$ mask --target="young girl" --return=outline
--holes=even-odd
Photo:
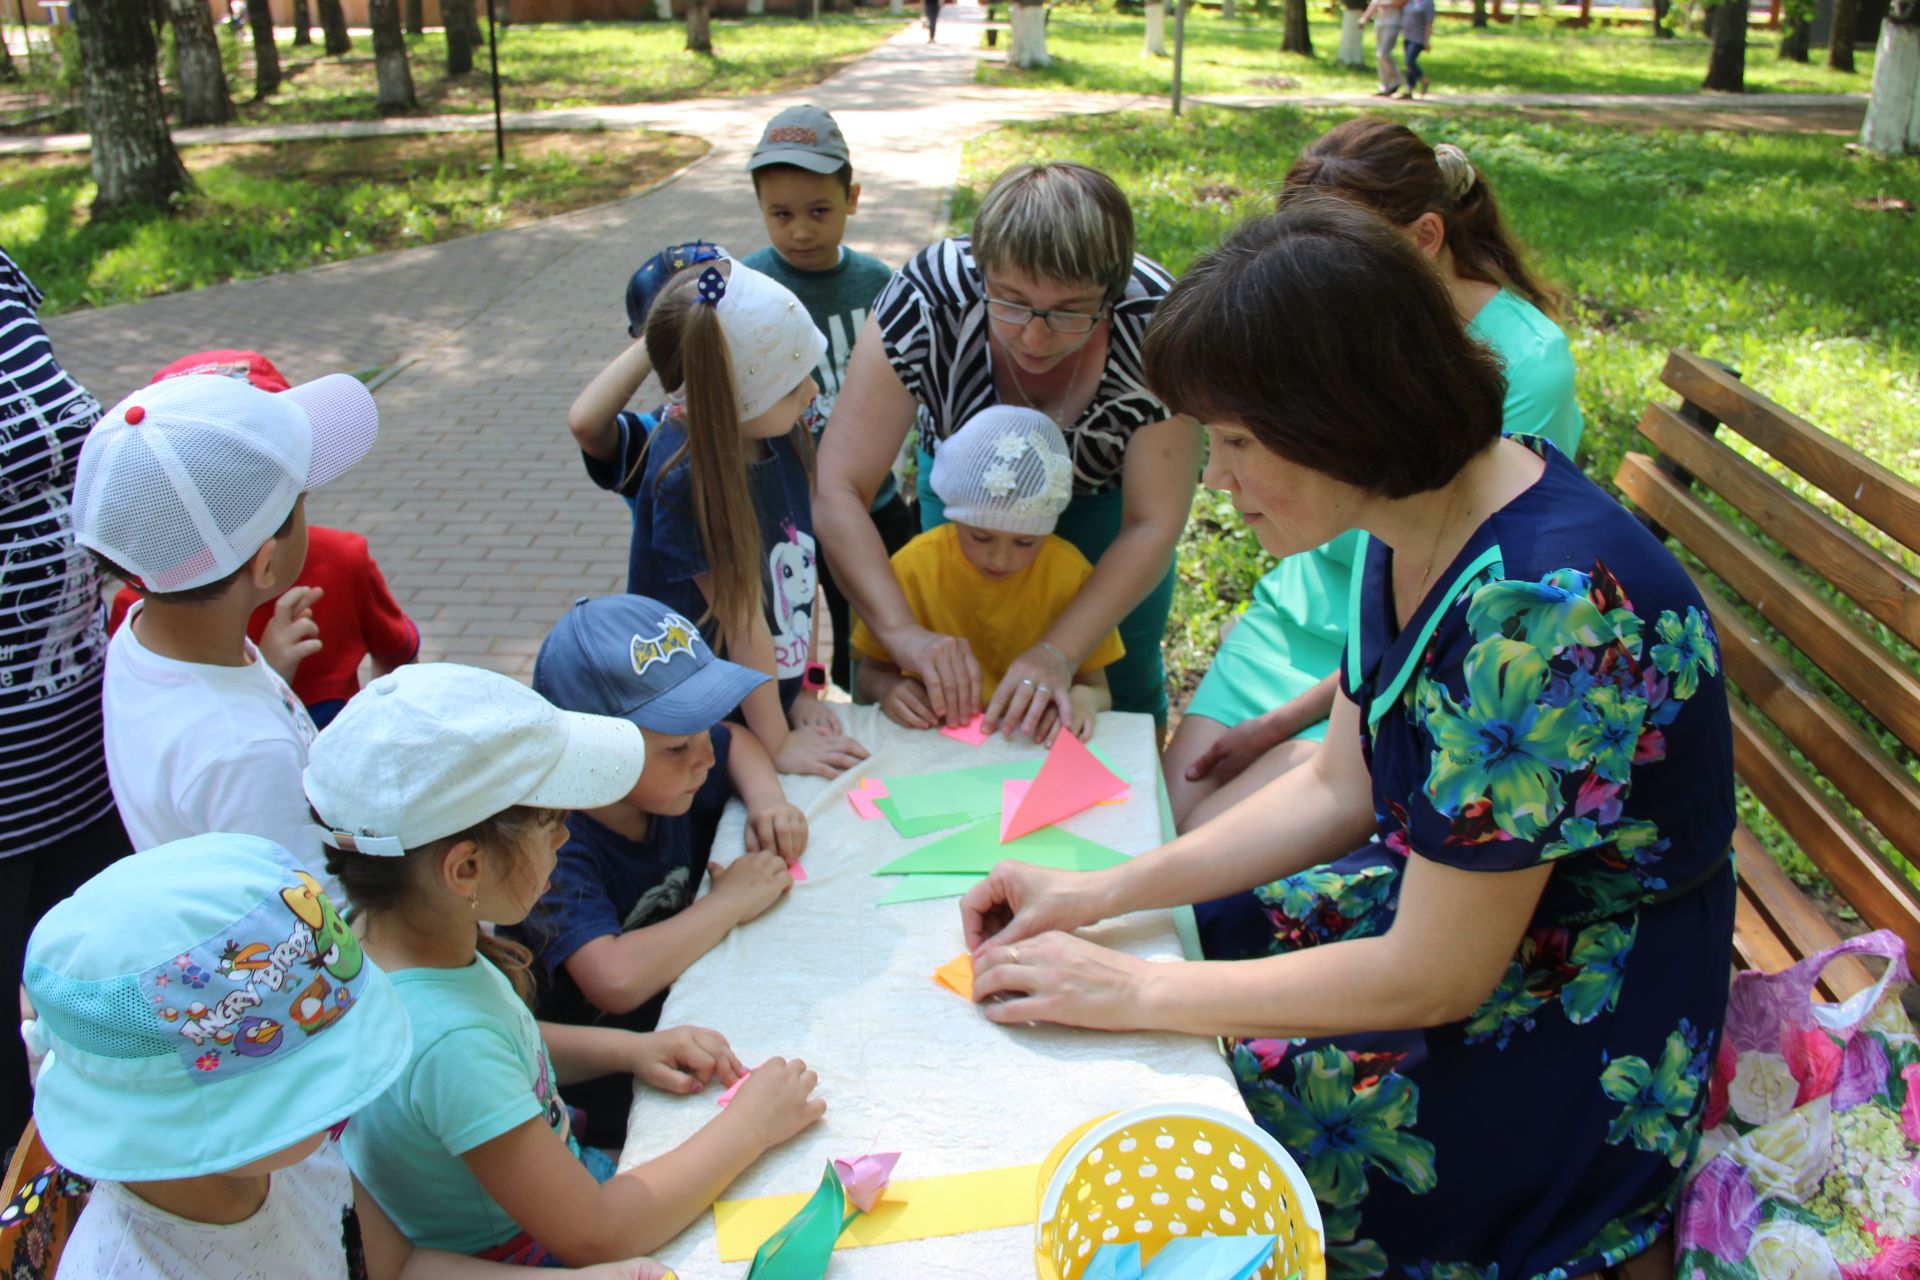
[[[1059,426],[1043,412],[996,405],[979,412],[939,445],[929,480],[950,521],[920,535],[892,557],[891,565],[917,622],[932,631],[965,637],[982,670],[981,701],[988,702],[1013,660],[1038,643],[1093,572],[1085,556],[1053,531],[1072,494],[1072,461]],[[889,718],[908,728],[933,728],[938,722],[924,684],[895,664],[872,630],[859,620],[851,644],[862,662],[856,685],[863,699],[878,703]],[[1069,694],[1069,731],[1084,741],[1091,735],[1096,715],[1112,706],[1104,669],[1125,654],[1117,629],[1078,667]],[[1034,689],[1033,704],[1046,706],[1033,733],[1036,740],[1050,743],[1061,726],[1050,691],[1043,685]],[[1010,718],[1005,727],[1010,737],[1020,724]]]
[[[796,298],[779,283],[738,263],[722,260],[694,264],[676,275],[649,308],[643,339],[604,370],[575,402],[568,420],[596,481],[634,497],[635,513],[627,589],[697,620],[716,652],[777,680],[749,695],[739,710],[782,772],[834,776],[867,755],[820,700],[825,670],[814,658],[816,569],[810,498],[811,439],[804,421],[818,392],[812,376],[827,343]],[[651,372],[657,372],[670,400],[657,429],[642,437],[621,410]]]
[[[518,923],[538,899],[554,867],[567,810],[609,805],[630,792],[645,763],[641,730],[625,720],[563,712],[508,677],[447,663],[405,668],[370,684],[314,744],[305,789],[330,846],[329,866],[348,891],[366,954],[387,971],[412,1024],[413,1051],[394,1083],[356,1117],[345,1138],[347,1162],[393,1221],[416,1245],[529,1265],[586,1264],[642,1252],[679,1234],[754,1158],[818,1120],[825,1104],[811,1096],[817,1078],[802,1062],[773,1059],[753,1072],[728,1108],[678,1149],[616,1175],[607,1153],[578,1147],[558,1086],[620,1071],[683,1094],[739,1079],[742,1068],[720,1035],[691,1027],[650,1034],[536,1023],[525,1003],[527,950],[484,933],[480,922]]]

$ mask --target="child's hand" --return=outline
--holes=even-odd
[[[851,737],[824,731],[816,725],[793,729],[773,759],[778,772],[789,774],[811,774],[831,779],[869,756],[867,750]]]
[[[796,861],[806,849],[808,838],[808,826],[803,811],[783,800],[758,809],[749,808],[745,833],[745,846],[748,853],[772,850],[789,866]]]
[[[788,713],[789,725],[794,729],[815,728],[827,734],[840,734],[844,730],[840,720],[828,704],[812,693],[802,692],[795,699]]]
[[[896,682],[881,702],[881,710],[888,718],[906,728],[919,730],[934,728],[938,723],[926,687],[917,678],[905,677]]]
[[[712,896],[730,907],[737,925],[749,922],[765,912],[792,887],[793,880],[786,863],[778,854],[764,849],[744,855],[725,867],[710,863],[709,873],[713,881]]]
[[[312,607],[323,594],[322,588],[296,585],[290,588],[275,600],[271,617],[263,631],[258,647],[264,659],[284,681],[291,683],[303,659],[323,648],[319,629],[312,617]]]
[[[572,1270],[565,1273],[593,1280],[677,1280],[676,1273],[662,1264],[648,1258],[636,1258],[618,1262],[601,1264]]]
[[[1076,685],[1070,694],[1071,714],[1068,727],[1075,737],[1084,742],[1089,741],[1095,729],[1100,700],[1094,690]]]
[[[818,1082],[816,1074],[800,1059],[788,1060],[775,1057],[755,1068],[727,1109],[728,1116],[744,1116],[768,1148],[793,1137],[820,1119],[826,1110],[826,1101],[811,1096]]]
[[[689,1094],[700,1092],[715,1077],[724,1085],[732,1085],[746,1070],[731,1050],[725,1038],[717,1032],[697,1027],[678,1027],[671,1029],[635,1035],[629,1067],[630,1073],[655,1089],[668,1093]]]

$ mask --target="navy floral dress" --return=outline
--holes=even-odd
[[[1492,873],[1551,863],[1553,875],[1501,983],[1465,1021],[1420,1030],[1232,1043],[1232,1063],[1253,1117],[1302,1163],[1326,1216],[1331,1276],[1442,1280],[1556,1280],[1616,1263],[1644,1250],[1669,1223],[1682,1172],[1694,1149],[1728,989],[1734,886],[1726,852],[1735,820],[1729,720],[1713,628],[1694,586],[1667,550],[1558,452],[1524,440],[1547,458],[1544,477],[1481,527],[1403,631],[1394,631],[1388,548],[1369,544],[1356,584],[1342,688],[1360,707],[1380,840],[1342,859],[1200,909],[1208,955],[1236,959],[1386,933],[1410,856]]]

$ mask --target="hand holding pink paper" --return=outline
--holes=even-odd
[[[747,1068],[742,1071],[738,1079],[721,1094],[716,1100],[716,1105],[723,1108],[727,1106],[734,1096],[745,1083],[752,1073],[752,1068]]]
[[[967,724],[957,727],[944,727],[940,729],[941,735],[968,745],[976,746],[983,745],[989,736],[984,730],[984,712],[975,715]]]
[[[851,1161],[834,1159],[833,1164],[848,1200],[863,1213],[870,1213],[888,1186],[892,1170],[900,1158],[900,1152],[868,1154]]]

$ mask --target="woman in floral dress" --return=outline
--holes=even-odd
[[[1316,758],[1180,840],[1112,871],[1078,875],[1005,862],[962,902],[979,998],[992,1019],[1224,1034],[1251,1114],[1302,1163],[1325,1213],[1331,1274],[1448,1280],[1582,1277],[1644,1252],[1669,1225],[1681,1173],[1695,1147],[1726,999],[1734,902],[1727,848],[1734,822],[1730,729],[1714,631],[1693,583],[1660,543],[1553,448],[1498,436],[1503,388],[1498,362],[1467,337],[1430,265],[1376,216],[1336,200],[1308,200],[1243,228],[1193,267],[1162,304],[1148,341],[1148,375],[1163,400],[1209,426],[1208,484],[1231,493],[1267,552],[1288,555],[1355,526],[1365,533],[1333,726]],[[1243,894],[1241,912],[1216,912],[1204,963],[1148,964],[1064,932],[1127,911]]]

